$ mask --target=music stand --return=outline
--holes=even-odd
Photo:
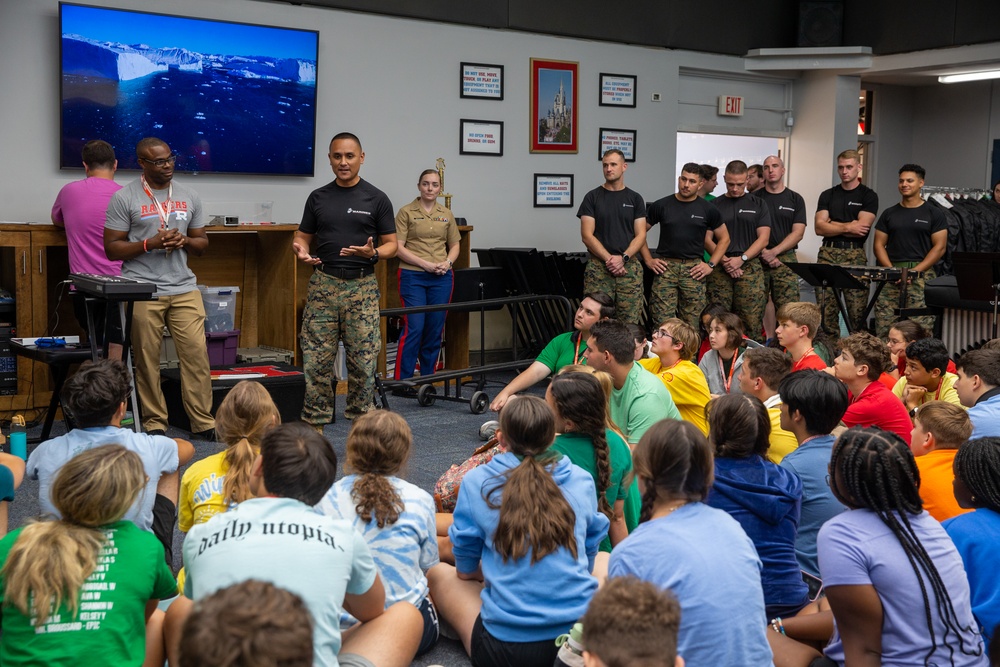
[[[847,325],[849,332],[853,333],[857,330],[851,321],[847,309],[846,300],[843,293],[843,289],[858,289],[867,291],[868,287],[838,265],[815,263],[789,262],[784,264],[814,288],[829,288],[833,290],[838,307]]]
[[[992,338],[998,338],[998,301],[1000,301],[1000,253],[953,252],[952,256],[955,275],[960,298],[966,300],[987,301],[993,303],[993,317]]]

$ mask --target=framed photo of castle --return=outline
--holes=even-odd
[[[578,153],[578,62],[547,60],[532,58],[530,62],[530,100],[529,104],[530,132],[530,153],[556,153],[573,154]]]

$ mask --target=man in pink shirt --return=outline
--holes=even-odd
[[[105,254],[103,238],[107,206],[111,198],[122,186],[114,181],[117,162],[113,148],[109,143],[101,140],[91,140],[85,144],[82,150],[82,160],[87,178],[69,183],[61,189],[52,207],[51,218],[54,225],[65,228],[69,253],[70,271],[74,273],[87,273],[107,275],[121,275],[121,261],[109,260]],[[95,315],[95,327],[98,338],[98,344],[102,344],[107,331],[104,304],[99,302],[91,307]],[[83,294],[74,292],[74,311],[81,325],[86,330],[86,314]],[[116,318],[112,318],[111,339],[116,342],[122,340]]]

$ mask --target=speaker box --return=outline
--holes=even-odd
[[[843,2],[839,0],[802,0],[799,5],[799,25],[797,47],[833,47],[842,46],[843,36]]]

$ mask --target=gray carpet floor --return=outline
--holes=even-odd
[[[472,414],[468,404],[439,399],[432,406],[420,407],[414,399],[389,396],[389,407],[407,420],[413,432],[414,443],[404,478],[432,494],[435,482],[450,465],[465,460],[482,442],[478,437],[479,426],[485,421],[496,418],[496,413]],[[443,637],[435,648],[412,663],[414,667],[467,667],[470,663],[460,642]],[[9,509],[9,526],[12,530],[39,513],[38,482],[25,479]],[[351,422],[342,418],[345,405],[343,396],[339,396],[337,402],[338,421],[325,427],[324,435],[334,446],[342,474],[346,439]],[[513,377],[513,373],[491,375],[484,391],[492,397]],[[223,450],[220,444],[194,440],[196,452],[193,462]],[[174,529],[174,568],[181,567],[181,546],[184,534]],[[171,437],[190,438],[190,433],[172,427],[166,434]],[[51,436],[60,435],[65,432],[64,422],[56,421]],[[39,436],[42,427],[29,430],[29,438]],[[530,393],[543,395],[544,385],[532,389]],[[466,386],[463,394],[467,400],[473,389]],[[29,453],[37,445],[29,444]]]

